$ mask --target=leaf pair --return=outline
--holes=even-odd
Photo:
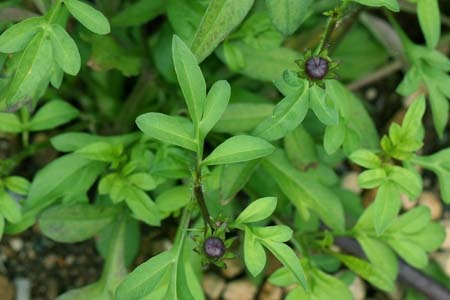
[[[337,125],[339,121],[339,116],[336,109],[328,105],[326,91],[315,85],[310,88],[306,82],[303,82],[302,86],[281,100],[275,107],[272,115],[259,124],[254,131],[254,134],[270,141],[276,140],[285,136],[295,128],[302,122],[310,107],[321,122],[327,125]]]
[[[300,287],[296,287],[290,291],[285,299],[289,300],[302,299],[328,299],[345,300],[353,298],[346,284],[341,280],[324,272],[317,268],[310,265],[304,264],[306,265],[305,269],[307,272],[310,289],[309,292]],[[269,282],[275,285],[286,287],[297,283],[295,279],[286,267],[282,267],[275,271],[269,278]]]
[[[28,192],[30,184],[26,179],[18,176],[10,176],[0,180],[0,241],[2,236],[5,229],[5,220],[11,223],[17,223],[21,221],[22,217],[22,213],[21,206],[17,203],[17,199],[10,193],[12,192],[21,195],[26,196]]]
[[[79,111],[69,104],[60,100],[54,100],[47,103],[41,108],[36,113],[27,124],[23,124],[15,114],[11,113],[0,113],[0,130],[6,132],[18,133],[24,131],[34,131],[49,130],[69,122],[79,115]]]
[[[189,220],[189,216],[188,211],[185,211],[179,229],[175,243],[171,249],[154,256],[144,263],[140,265],[130,274],[125,279],[120,285],[117,290],[114,299],[122,300],[155,299],[194,300],[205,299],[197,275],[194,271],[200,264],[199,260],[193,259],[192,255],[192,241],[187,239],[187,228]]]
[[[370,261],[388,276],[393,281],[397,274],[396,261],[391,249],[387,248],[387,245],[406,261],[410,264],[418,268],[424,268],[428,262],[428,258],[426,252],[434,251],[441,245],[445,237],[444,229],[438,224],[431,222],[431,215],[429,209],[423,206],[419,206],[396,218],[392,221],[390,226],[382,235],[376,235],[376,229],[373,220],[373,214],[375,214],[375,207],[369,207],[360,218],[354,229],[357,233],[357,237]]]
[[[55,86],[59,86],[60,79],[59,68],[68,74],[75,75],[79,72],[81,64],[79,51],[74,41],[62,26],[53,22],[54,17],[59,11],[62,1],[57,1],[45,17],[31,18],[14,25],[5,31],[0,37],[0,52],[11,53],[22,52],[16,71],[6,90],[0,97],[0,109],[15,110],[31,99],[38,96],[41,88],[47,85],[50,79]],[[78,0],[68,0],[63,2],[72,15],[91,31],[104,35],[110,31],[108,21],[101,13],[90,6]]]
[[[439,185],[442,198],[445,203],[450,203],[450,184],[448,184],[448,179],[450,175],[450,149],[445,149],[438,152],[428,156],[417,156],[413,157],[412,162],[429,170],[433,171],[437,176],[439,180],[440,185]]]
[[[99,194],[108,194],[113,203],[119,203],[125,201],[136,219],[140,220],[150,225],[156,226],[160,225],[160,217],[158,208],[150,197],[145,191],[153,190],[157,185],[153,177],[145,172],[132,172],[135,170],[125,167],[119,172],[114,172],[109,174],[102,178],[99,184]]]

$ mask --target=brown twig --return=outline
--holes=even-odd
[[[360,89],[375,82],[388,76],[402,69],[403,65],[402,61],[397,60],[392,63],[379,69],[374,72],[354,81],[347,85],[347,88],[352,91],[355,91]]]

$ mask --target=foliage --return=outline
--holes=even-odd
[[[450,204],[450,148],[423,154],[425,110],[429,104],[434,127],[440,140],[447,138],[450,90],[450,60],[437,49],[441,36],[441,14],[437,0],[409,0],[417,4],[417,21],[424,35],[424,45],[413,42],[394,18],[402,7],[397,0],[348,0],[336,1],[288,0],[156,0],[120,1],[45,0],[32,2],[33,17],[19,14],[17,20],[0,21],[0,133],[20,143],[21,151],[0,161],[0,236],[20,233],[37,223],[45,236],[62,243],[75,243],[96,237],[97,246],[105,261],[101,277],[93,284],[64,293],[57,299],[205,299],[201,286],[202,268],[210,264],[225,268],[228,258],[242,258],[250,277],[260,279],[267,264],[268,251],[283,265],[268,278],[277,286],[293,286],[286,299],[352,299],[341,269],[357,275],[381,291],[392,292],[398,272],[398,256],[417,269],[428,266],[428,253],[437,250],[445,238],[443,228],[431,220],[430,211],[421,205],[404,213],[401,208],[402,195],[415,202],[424,188],[419,167],[436,173],[443,201]],[[372,116],[362,101],[346,87],[345,80],[353,80],[383,65],[391,52],[358,20],[358,12],[368,9],[384,10],[391,25],[383,23],[399,37],[409,67],[395,92],[412,100],[400,125],[393,121],[381,139]],[[172,247],[130,270],[140,243],[140,228],[177,228]],[[358,187],[376,191],[374,202],[363,208],[361,197],[341,188],[340,167],[350,164],[359,171]],[[61,155],[22,174],[25,159],[50,146]],[[334,247],[335,239],[344,236],[358,240],[366,258],[354,256]],[[336,29],[350,17],[353,23],[336,38]],[[213,256],[206,249],[206,244],[220,247]],[[6,1],[0,8],[18,5],[22,1]],[[375,57],[367,60],[369,50]],[[47,138],[38,142],[37,135]]]

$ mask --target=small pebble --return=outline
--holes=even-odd
[[[342,178],[341,186],[345,189],[349,190],[357,194],[360,194],[362,190],[362,189],[358,184],[358,172],[351,171],[344,175],[343,180]]]
[[[278,300],[282,299],[283,293],[283,292],[282,288],[277,286],[273,285],[266,281],[263,286],[261,290],[259,295],[258,300]]]
[[[224,289],[226,284],[224,279],[221,277],[213,273],[208,273],[204,275],[202,285],[206,295],[212,300],[214,300],[219,299]]]
[[[377,97],[378,96],[378,92],[376,88],[374,87],[370,87],[366,89],[365,94],[365,98],[370,101],[374,101]]]
[[[240,280],[232,281],[232,282],[228,284],[223,295],[223,299],[226,300],[253,300],[255,297],[257,290],[257,288],[250,280],[246,279],[242,279]]]
[[[442,245],[441,244],[441,249],[448,250],[450,250],[450,219],[444,219],[446,220],[442,221],[442,225],[444,226],[446,233],[446,237]]]
[[[431,214],[431,218],[434,220],[440,219],[442,215],[443,209],[442,203],[435,193],[427,191],[424,191],[420,196],[418,202],[421,205],[427,206],[430,210]]]
[[[230,279],[235,277],[243,272],[244,268],[244,266],[240,259],[232,259],[230,260],[226,260],[225,262],[227,267],[223,269],[221,269],[221,272],[224,277]]]
[[[9,242],[10,245],[13,250],[17,252],[21,251],[24,245],[24,243],[21,239],[17,238],[12,238]]]
[[[402,202],[402,205],[403,209],[407,210],[407,211],[415,207],[417,203],[416,201],[411,201],[411,199],[405,194],[401,193],[400,197]]]
[[[19,300],[27,300],[31,299],[31,283],[29,279],[27,278],[19,277],[15,279],[14,280],[15,287],[16,293],[16,299]]]
[[[362,300],[366,299],[366,286],[364,282],[360,277],[357,276],[356,275],[354,280],[351,285],[350,283],[349,289],[353,296],[353,299],[356,300]]]

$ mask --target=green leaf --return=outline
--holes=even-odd
[[[70,195],[74,193],[77,197],[81,197],[93,184],[99,173],[103,171],[106,165],[103,163],[90,160],[80,157],[74,154],[70,154],[61,157],[51,162],[38,172],[31,185],[25,207],[33,212],[33,215],[38,212],[43,208],[49,205],[58,198]]]
[[[0,35],[0,52],[7,53],[15,53],[24,50],[33,38],[41,29],[39,25],[44,24],[44,19],[41,17],[32,17],[24,20],[10,27],[6,30]]]
[[[130,183],[139,188],[145,191],[149,191],[155,189],[157,185],[156,181],[155,180],[150,174],[146,173],[134,173],[127,178]]]
[[[16,223],[20,221],[22,216],[21,209],[17,202],[5,191],[0,189],[0,215],[1,215],[8,221],[12,223]]]
[[[110,25],[106,17],[99,11],[87,4],[83,2],[76,0],[64,0],[64,3],[71,15],[77,19],[81,24],[94,33],[102,35],[110,33]]]
[[[25,178],[18,176],[9,176],[11,177],[7,177],[4,181],[4,183],[7,189],[11,191],[20,195],[27,195],[28,192],[30,187],[30,182]]]
[[[386,180],[379,188],[377,192],[376,197],[373,204],[374,214],[373,216],[376,233],[380,235],[391,225],[393,221],[396,217],[401,207],[400,194],[398,189],[394,183],[387,181]]]
[[[317,179],[307,174],[302,173],[295,169],[282,152],[278,150],[273,154],[263,160],[263,168],[267,171],[283,192],[296,207],[300,211],[304,210],[305,205],[310,209],[317,213],[325,224],[337,231],[344,231],[344,212],[340,200],[334,192],[321,184]]]
[[[166,0],[167,10],[167,16],[170,23],[175,32],[183,41],[188,42],[192,41],[196,31],[200,24],[203,16],[211,0],[197,0],[194,2],[190,0]]]
[[[432,48],[436,47],[439,41],[441,30],[441,25],[439,5],[438,0],[417,0],[417,12],[420,26],[425,37],[426,42],[428,47]]]
[[[272,47],[265,49],[256,48],[247,44],[241,40],[228,42],[242,54],[245,65],[238,72],[251,78],[263,81],[272,81],[280,78],[285,70],[299,68],[295,63],[301,56],[299,53],[289,48],[277,47]],[[225,64],[226,62],[223,51],[223,47],[219,47],[217,51],[218,56]]]
[[[204,109],[206,98],[206,83],[196,58],[192,52],[180,38],[174,35],[172,41],[172,57],[179,84],[183,93],[192,121],[196,124],[200,122]]]
[[[424,95],[419,95],[416,99],[411,105],[408,109],[402,122],[402,130],[406,132],[409,135],[417,135],[422,128],[422,119],[425,112],[425,99]]]
[[[260,274],[263,270],[265,266],[267,260],[265,251],[260,242],[256,238],[252,231],[252,227],[245,226],[244,249],[244,258],[245,264],[247,268],[251,275],[255,277]]]
[[[294,33],[301,25],[308,15],[310,7],[313,1],[311,0],[266,0],[265,2],[271,19],[274,25],[279,31],[285,35],[290,35]]]
[[[4,113],[0,112],[0,132],[13,133],[18,133],[22,131],[22,125],[20,120],[15,114],[11,113]]]
[[[215,132],[237,134],[237,133],[248,132],[252,130],[263,120],[271,115],[274,108],[274,105],[267,103],[238,103],[230,103],[226,109],[218,123],[214,126],[213,131]],[[241,113],[245,111],[245,114]]]
[[[75,108],[66,102],[59,100],[52,100],[44,105],[43,107],[38,110],[31,120],[27,128],[32,131],[38,131],[52,129],[61,125],[69,122],[78,117],[79,111]]]
[[[249,180],[254,171],[256,170],[259,164],[259,160],[253,160],[240,163],[230,164],[220,166],[223,168],[221,173],[220,184],[220,195],[222,203],[226,203],[234,197],[241,190],[242,190]]]
[[[363,167],[371,169],[381,167],[381,161],[379,157],[374,153],[371,151],[363,149],[359,149],[351,153],[349,157],[353,162]]]
[[[409,264],[417,268],[423,268],[427,265],[428,261],[428,257],[425,251],[419,246],[415,243],[407,240],[397,238],[395,239],[389,239],[387,240],[389,244],[398,254],[400,256]]]
[[[166,190],[159,195],[158,196],[155,201],[156,205],[158,208],[162,217],[167,217],[171,213],[176,211],[182,208],[187,205],[190,201],[192,197],[192,193],[191,189],[187,186],[177,186]]]
[[[236,224],[249,223],[256,222],[268,218],[274,211],[276,207],[277,203],[277,198],[273,197],[264,197],[266,198],[261,198],[254,201],[243,210],[236,219],[235,222]]]
[[[400,10],[399,5],[397,0],[350,0],[364,5],[375,7],[381,7],[383,6],[395,12],[401,11]]]
[[[445,203],[450,203],[450,186],[447,182],[450,175],[450,149],[444,149],[432,155],[428,156],[419,156],[413,157],[412,162],[432,171],[436,173],[438,177],[439,181],[439,185],[442,198]]]
[[[394,287],[394,281],[387,277],[384,272],[380,269],[371,264],[366,261],[360,259],[349,255],[338,254],[334,255],[340,260],[351,270],[362,277],[375,286],[385,291],[392,291]]]
[[[170,116],[159,113],[147,113],[139,116],[136,120],[137,125],[142,132],[151,137],[166,143],[176,145],[193,151],[197,151],[197,144],[194,138],[194,130],[192,124],[187,120],[180,117]]]
[[[376,168],[376,169],[367,170],[361,173],[358,177],[358,182],[359,186],[365,189],[371,189],[377,187],[383,183],[386,178],[386,173],[384,169],[380,168]]]
[[[11,81],[0,99],[0,110],[4,108],[11,110],[15,110],[29,102],[32,98],[36,96],[40,88],[47,84],[50,78],[51,67],[53,61],[51,45],[50,41],[47,38],[45,33],[42,31],[35,35],[35,36],[27,46],[20,57],[16,71]]]
[[[107,162],[115,162],[119,160],[121,155],[123,151],[123,145],[112,145],[108,143],[104,142],[97,142],[88,145],[74,152],[77,154],[88,159]]]
[[[430,103],[434,125],[440,139],[442,139],[445,129],[449,119],[449,105],[448,101],[445,96],[435,85],[431,80],[426,78],[425,80],[428,90]]]
[[[312,289],[312,293],[313,297],[318,297],[315,299],[328,299],[341,300],[352,299],[352,295],[347,284],[343,282],[343,278],[339,279],[334,276],[328,274],[318,269],[313,269],[313,277],[314,285]],[[303,299],[303,297],[299,297],[301,298],[296,299]]]
[[[51,138],[51,143],[53,147],[57,150],[61,152],[73,152],[82,148],[90,144],[98,142],[104,142],[112,144],[123,144],[124,146],[128,146],[137,141],[141,137],[141,133],[137,132],[122,135],[112,136],[100,136],[86,133],[82,132],[66,132],[68,133],[63,133]]]
[[[113,69],[121,71],[124,76],[136,76],[140,74],[142,67],[142,58],[136,54],[124,45],[120,43],[110,35],[106,36],[90,35],[89,40],[92,46],[92,51],[88,62],[99,71],[107,71]],[[149,90],[148,84],[147,86],[143,86],[143,91]]]
[[[419,206],[412,209],[398,217],[392,224],[386,232],[394,234],[396,233],[411,234],[415,233],[423,229],[431,220],[431,216],[430,209],[425,206]]]
[[[421,176],[417,173],[411,170],[402,167],[396,166],[391,166],[388,170],[388,177],[391,181],[395,183],[400,190],[402,192],[409,196],[411,199],[415,199],[419,196],[422,191],[422,181]]]
[[[328,154],[332,154],[336,152],[343,143],[345,138],[346,133],[346,129],[345,125],[342,121],[338,121],[340,122],[336,125],[327,126],[325,130],[324,139],[324,147],[326,151]]]
[[[268,241],[281,243],[289,241],[292,237],[293,233],[292,229],[285,225],[272,225],[274,226],[258,227],[254,227],[253,229],[253,233],[261,239]]]
[[[267,156],[273,152],[275,148],[269,143],[263,139],[256,137],[244,135],[237,135],[239,136],[234,136],[226,140],[221,144],[215,148],[211,154],[203,160],[203,164],[208,165],[227,164],[241,162],[255,159]]]
[[[56,241],[66,243],[71,243],[83,241],[88,239],[99,233],[103,229],[110,224],[116,219],[119,212],[118,209],[112,206],[105,206],[85,204],[81,204],[69,205],[63,204],[48,208],[39,216],[39,226],[44,235]]]
[[[384,273],[385,277],[393,282],[396,278],[398,273],[398,262],[394,252],[386,245],[384,241],[367,236],[362,234],[358,234],[357,239],[359,243],[363,249],[365,254],[369,260],[372,264],[374,266]]]
[[[284,148],[289,159],[297,169],[306,169],[309,164],[319,162],[317,154],[316,144],[311,135],[300,125],[284,138]]]
[[[221,0],[211,0],[209,5],[194,36],[191,46],[192,51],[200,62],[210,55],[219,44],[221,42],[225,39],[230,32],[238,26],[245,17],[253,5],[254,0],[233,0],[225,2]]]
[[[133,212],[133,216],[137,219],[144,222],[149,225],[154,226],[160,226],[160,220],[159,211],[157,207],[150,197],[146,193],[139,189],[132,187],[126,189],[125,195],[126,199],[125,200],[128,206],[131,210]]]
[[[162,299],[185,300],[203,300],[204,296],[197,276],[194,272],[194,268],[199,268],[198,261],[192,257],[192,246],[186,238],[187,234],[185,228],[186,224],[182,222],[178,236],[172,248],[153,257],[144,263],[139,265],[134,271],[127,276],[117,289],[114,299],[121,300]]]
[[[239,72],[241,70],[245,67],[245,60],[243,55],[241,51],[236,47],[232,44],[226,41],[223,44],[223,51],[224,59],[226,64],[230,69],[231,70],[235,72]]]
[[[321,88],[315,85],[309,90],[309,98],[310,106],[313,111],[317,117],[323,124],[328,125],[334,125],[338,124],[339,120],[339,116],[338,112],[327,104],[327,95],[324,89]]]
[[[326,80],[326,89],[327,95],[338,111],[341,118],[345,119],[347,130],[347,137],[351,136],[351,132],[354,132],[358,138],[358,147],[352,148],[347,153],[360,148],[375,149],[379,147],[379,142],[378,133],[372,118],[367,111],[361,100],[348,90],[348,88],[339,81],[335,80]],[[344,143],[344,150],[348,142],[347,139]]]
[[[164,12],[165,8],[165,0],[140,0],[130,4],[122,10],[119,11],[111,20],[111,25],[114,27],[124,27],[139,26],[144,24],[152,20],[156,17]]]
[[[204,113],[202,119],[200,123],[200,130],[204,138],[210,130],[214,127],[219,120],[223,114],[228,104],[231,93],[231,89],[229,84],[226,80],[222,80],[214,83],[208,93],[206,100]]]
[[[285,136],[301,123],[306,115],[309,107],[309,96],[306,84],[303,89],[299,90],[295,93],[287,96],[280,101],[275,107],[272,115],[267,118],[258,125],[254,131],[254,134],[270,141],[279,139]]]
[[[58,24],[51,24],[50,37],[51,42],[54,56],[56,61],[61,68],[67,73],[75,76],[79,72],[81,65],[81,60],[79,52],[76,43],[63,27]]]
[[[429,223],[419,231],[414,233],[407,236],[408,240],[418,245],[424,250],[429,252],[437,250],[443,243],[446,237],[446,233],[445,228],[441,225],[437,223]]]
[[[267,240],[261,240],[261,243],[292,273],[299,284],[306,290],[308,289],[307,281],[302,267],[298,258],[293,250],[285,244],[276,242],[272,242]]]

